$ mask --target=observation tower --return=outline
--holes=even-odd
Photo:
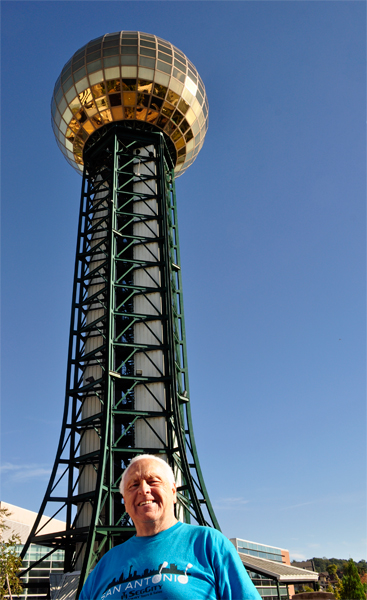
[[[175,177],[181,175],[195,160],[203,144],[208,124],[208,105],[204,85],[193,64],[172,44],[155,36],[139,32],[121,31],[94,39],[76,52],[63,68],[52,97],[52,125],[58,145],[67,160],[83,177],[74,275],[64,414],[57,454],[49,483],[37,518],[23,551],[24,556],[31,542],[45,547],[45,553],[24,572],[23,576],[58,549],[65,550],[65,573],[74,573],[74,581],[78,581],[78,595],[87,575],[106,551],[130,537],[135,531],[118,490],[122,473],[134,455],[148,452],[162,456],[173,468],[178,489],[177,519],[219,528],[202,477],[192,429],[187,365],[175,189]],[[44,533],[40,518],[46,514],[66,521],[66,529],[49,535]]]

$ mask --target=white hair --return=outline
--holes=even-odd
[[[148,459],[157,461],[159,464],[165,468],[166,474],[170,484],[175,484],[175,480],[174,473],[172,469],[168,463],[161,458],[155,455],[148,454],[139,455],[134,457],[130,462],[128,466],[123,473],[120,481],[119,490],[123,497],[124,491],[124,484],[126,476],[131,466],[139,460]]]

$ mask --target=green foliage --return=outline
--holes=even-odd
[[[340,596],[341,600],[366,600],[366,595],[365,590],[360,578],[357,567],[352,559],[350,559],[344,568],[344,575],[341,583],[341,587]]]
[[[23,589],[17,574],[21,570],[22,562],[16,550],[16,545],[20,543],[20,539],[18,535],[12,534],[5,542],[3,539],[3,534],[9,527],[4,522],[5,518],[10,516],[11,514],[9,510],[5,508],[0,508],[0,599],[2,599],[6,596],[9,596],[9,586],[12,594],[18,595],[22,593]]]
[[[337,575],[341,578],[344,573],[344,568],[347,563],[347,559],[343,559],[331,558],[329,559],[325,557],[319,558],[313,557],[313,561],[317,572],[328,572],[330,575],[329,569],[329,565],[337,565]],[[365,560],[361,560],[357,563],[355,563],[358,570],[358,572],[361,576],[367,572],[367,563]]]

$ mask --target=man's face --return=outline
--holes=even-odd
[[[176,486],[168,480],[165,468],[153,459],[142,459],[133,464],[127,474],[124,489],[124,500],[126,510],[132,519],[136,528],[138,536],[142,536],[153,535],[170,527],[176,522],[173,509],[176,498]]]

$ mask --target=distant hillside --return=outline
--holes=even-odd
[[[316,572],[326,572],[329,565],[334,564],[337,566],[337,572],[340,579],[343,575],[343,570],[344,564],[348,562],[347,558],[343,559],[331,558],[329,559],[325,557],[321,558],[315,557],[307,561],[313,561],[315,568]],[[358,562],[354,561],[361,577],[367,572],[367,564],[366,560],[361,560]],[[292,561],[292,564],[299,562],[300,561]]]

